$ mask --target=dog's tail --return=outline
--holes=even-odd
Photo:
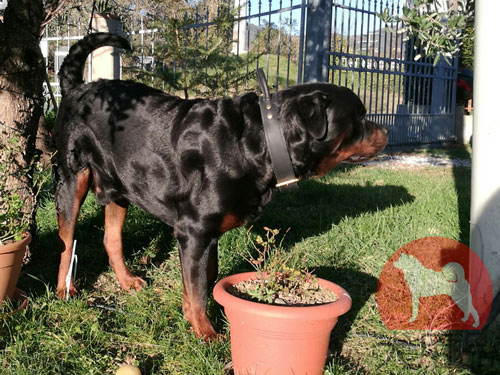
[[[459,263],[451,262],[447,264],[442,268],[442,272],[444,276],[447,281],[456,283],[460,281],[465,279],[465,273],[463,268]]]
[[[131,46],[127,40],[115,34],[107,33],[94,33],[87,36],[72,46],[60,69],[59,76],[62,96],[83,82],[83,71],[87,57],[95,49],[105,46],[110,46],[130,50]]]

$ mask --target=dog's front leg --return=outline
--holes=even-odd
[[[217,335],[213,327],[208,318],[206,310],[207,306],[208,292],[217,278],[218,269],[217,256],[217,238],[203,233],[201,229],[194,225],[178,224],[175,229],[175,236],[178,241],[182,272],[184,289],[183,298],[183,309],[185,319],[191,323],[195,335],[210,340],[216,339]]]

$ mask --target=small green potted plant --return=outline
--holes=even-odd
[[[20,183],[28,181],[36,169],[42,168],[40,163],[32,163],[27,167],[20,167],[19,158],[22,158],[23,151],[18,138],[13,137],[0,147],[2,155],[0,163],[0,306],[7,297],[14,300],[21,300],[21,307],[25,306],[26,302],[25,293],[16,288],[17,283],[23,259],[27,248],[32,239],[29,229],[33,219],[33,204],[28,204],[19,189]],[[37,174],[32,186],[40,187],[42,182],[38,179],[41,174]],[[31,187],[29,193],[31,200],[35,201],[36,195],[33,187]]]
[[[259,236],[249,242],[254,251],[248,251],[243,255],[254,267],[256,271],[229,276],[219,281],[214,288],[214,299],[223,306],[230,325],[231,351],[235,375],[245,374],[260,375],[283,375],[300,374],[321,375],[326,361],[331,332],[339,317],[351,308],[351,298],[343,288],[326,280],[315,277],[306,268],[300,267],[296,256],[288,254],[282,247],[283,240],[276,241],[280,230],[264,228],[266,232],[265,239]]]

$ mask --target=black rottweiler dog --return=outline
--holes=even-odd
[[[228,230],[255,220],[270,198],[276,182],[265,138],[258,97],[254,92],[237,97],[214,100],[203,99],[185,100],[135,82],[115,80],[104,80],[83,84],[83,69],[87,55],[98,47],[109,46],[130,49],[127,40],[115,35],[99,33],[90,35],[72,47],[61,68],[60,79],[63,97],[53,134],[57,152],[55,156],[54,177],[60,240],[63,246],[58,278],[58,293],[62,298],[65,288],[65,278],[69,268],[74,229],[80,207],[90,187],[105,210],[104,243],[112,267],[123,289],[141,289],[145,281],[130,274],[123,260],[121,234],[129,202],[140,207],[174,228],[174,236],[178,242],[184,286],[183,312],[197,336],[213,338],[216,334],[206,315],[207,294],[218,273],[217,249],[218,237]],[[279,120],[295,174],[299,178],[322,176],[342,161],[358,161],[373,157],[385,147],[388,137],[387,129],[365,119],[366,110],[358,97],[348,89],[325,83],[312,83],[295,86],[278,92]],[[70,295],[77,291],[71,283]]]

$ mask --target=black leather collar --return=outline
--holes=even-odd
[[[262,118],[266,140],[270,155],[273,168],[277,181],[276,187],[283,191],[294,190],[298,188],[298,179],[295,175],[280,124],[278,120],[278,110],[276,100],[276,95],[270,94],[265,75],[262,68],[257,68],[257,82],[261,89],[263,95],[259,97],[260,110]]]

